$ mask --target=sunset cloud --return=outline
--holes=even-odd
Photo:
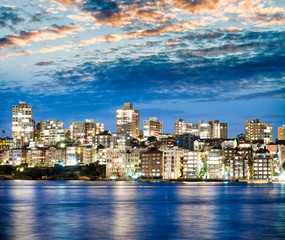
[[[3,38],[0,38],[0,49],[2,49],[12,47],[25,46],[30,42],[38,41],[53,40],[66,37],[68,35],[72,34],[76,32],[82,31],[82,28],[74,26],[56,26],[56,25],[52,28],[45,28],[41,30],[33,31],[29,32],[25,31],[20,32],[20,34],[15,34],[9,35]]]
[[[21,56],[28,55],[32,54],[32,51],[26,50],[22,50],[24,51],[20,51],[12,52],[4,54],[0,54],[0,59],[11,58],[9,57]]]
[[[70,45],[64,44],[66,45],[54,46],[56,47],[43,48],[38,51],[41,53],[48,53],[52,52],[59,51],[72,48],[73,46],[74,45]]]
[[[177,7],[184,10],[185,11],[191,13],[201,13],[208,12],[214,10],[216,10],[220,5],[220,1],[218,0],[174,0],[173,6]]]

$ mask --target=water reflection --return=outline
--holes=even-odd
[[[285,184],[236,184],[232,183],[227,185],[219,183],[152,183],[116,182],[36,181],[0,181],[0,239],[67,239],[71,240],[76,239],[285,239]]]
[[[35,199],[35,186],[32,184],[28,186],[19,187],[15,188],[10,192],[11,196],[11,202],[12,203],[10,210],[10,216],[11,224],[12,228],[9,230],[9,234],[11,234],[11,237],[17,239],[34,239],[35,235],[33,227],[35,224],[35,206],[31,203],[31,199]]]
[[[121,183],[119,182],[114,188],[112,192],[114,201],[115,201],[113,221],[112,234],[112,239],[122,239],[122,238],[126,239],[134,234],[136,227],[136,209],[135,202],[137,195],[136,188],[125,187],[123,182]]]

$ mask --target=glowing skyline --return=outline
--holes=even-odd
[[[244,131],[244,121],[259,117],[262,122],[273,123],[276,138],[276,128],[284,124],[285,28],[285,5],[281,0],[268,1],[260,0],[247,1],[229,0],[191,0],[133,1],[82,0],[12,1],[0,0],[0,89],[1,105],[0,125],[9,135],[11,131],[11,108],[21,100],[34,107],[34,117],[36,121],[57,118],[65,122],[65,129],[70,121],[81,121],[90,117],[105,124],[105,129],[115,131],[116,109],[120,109],[124,102],[133,102],[135,109],[141,110],[141,121],[156,116],[164,123],[164,132],[174,132],[174,122],[181,118],[189,122],[197,122],[201,119],[206,121],[216,119],[229,123],[229,138]]]

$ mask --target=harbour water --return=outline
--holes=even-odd
[[[101,182],[67,181],[0,181],[0,239],[42,240],[61,239],[165,239],[285,239],[285,183],[258,184],[240,183],[206,183],[134,182]]]

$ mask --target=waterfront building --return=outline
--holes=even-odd
[[[13,140],[16,145],[16,147],[21,147],[29,143],[29,142],[34,140],[35,127],[35,123],[33,119],[33,110],[32,106],[27,105],[25,101],[20,101],[19,104],[12,107],[12,134]]]
[[[26,163],[26,150],[21,148],[13,148],[8,150],[8,161],[6,161],[7,164],[12,165],[19,165],[25,163]]]
[[[100,165],[106,165],[107,151],[107,149],[110,149],[108,148],[101,148],[95,151],[95,162],[98,161]]]
[[[233,180],[247,180],[249,177],[249,168],[248,161],[249,161],[245,155],[239,154],[235,154],[230,160],[230,179]]]
[[[183,173],[181,170],[183,161],[184,154],[184,150],[177,146],[170,146],[164,145],[166,146],[162,146],[160,150],[163,152],[163,179],[176,179],[180,177],[182,177]]]
[[[86,121],[84,122],[70,122],[70,130],[71,140],[77,142],[78,142],[81,144],[89,144],[94,142],[94,136],[104,131],[104,124],[102,123],[95,123],[93,119],[86,119]]]
[[[110,148],[106,149],[105,156],[106,156],[105,161],[106,159],[106,177],[110,179],[124,179],[125,177],[125,155],[126,151],[124,147],[119,147],[121,148]]]
[[[149,120],[144,120],[144,130],[143,132],[144,140],[147,140],[147,138],[153,136],[157,138],[158,139],[159,134],[161,134],[163,130],[163,123],[157,120],[157,117],[150,117]]]
[[[111,137],[112,135],[110,131],[104,131],[100,133],[95,135],[94,140],[94,146],[97,147],[100,145],[101,145],[106,148],[109,148],[111,144]]]
[[[245,123],[245,139],[248,140],[264,140],[265,145],[266,144],[272,142],[273,142],[273,125],[268,123],[260,123],[260,120],[258,119],[253,119],[253,121],[250,121],[246,120]]]
[[[125,160],[125,174],[126,178],[138,178],[140,175],[141,177],[141,154],[144,150],[145,152],[145,148],[138,148],[126,147]]]
[[[223,177],[224,169],[222,157],[222,150],[217,148],[212,148],[210,151],[207,161],[207,175],[208,179],[222,179]]]
[[[1,148],[0,153],[0,165],[5,165],[9,164],[9,150],[2,150]]]
[[[278,140],[285,140],[285,125],[283,125],[279,127],[278,130]]]
[[[131,136],[132,137],[137,139],[140,133],[140,127],[139,129],[140,119],[140,114],[139,110],[134,110],[133,108],[133,104],[131,103],[124,103],[124,109],[118,109],[116,112],[116,119],[117,117],[116,123],[117,129],[117,133],[125,133]]]
[[[29,167],[44,167],[48,166],[47,162],[46,161],[46,148],[34,147],[27,149],[26,158],[26,163],[27,163]]]
[[[62,148],[51,146],[46,149],[45,154],[46,162],[48,166],[52,167],[57,164],[65,164],[66,162],[66,149],[64,148]]]
[[[285,161],[285,146],[280,144],[278,144],[278,156],[279,166],[282,167]]]
[[[253,153],[253,179],[258,180],[272,180],[273,172],[273,159],[270,155],[270,153],[268,150],[264,149],[260,149],[254,152]]]
[[[87,147],[83,147],[83,164],[89,164],[94,162],[95,160],[95,159],[94,151],[96,151],[93,147],[89,146]]]
[[[66,148],[66,165],[69,166],[73,166],[81,164],[83,164],[83,147],[77,146],[69,146],[67,147]]]
[[[162,157],[163,153],[161,151],[157,150],[149,150],[145,152],[142,152],[141,155],[141,160],[142,176],[148,178],[153,178],[155,177],[162,178],[163,174],[163,161]]]
[[[54,120],[49,120],[41,121],[39,127],[39,138],[40,142],[51,144],[54,144],[58,142],[65,141],[66,137],[66,132],[68,131],[64,129],[64,123],[59,121],[58,119]]]
[[[224,159],[227,161],[231,159],[236,153],[236,149],[232,148],[229,147],[229,148],[222,149],[223,156],[223,160]]]
[[[201,152],[195,151],[185,151],[183,161],[183,178],[186,179],[197,179],[203,167],[203,164],[202,159],[204,156],[205,155]]]

